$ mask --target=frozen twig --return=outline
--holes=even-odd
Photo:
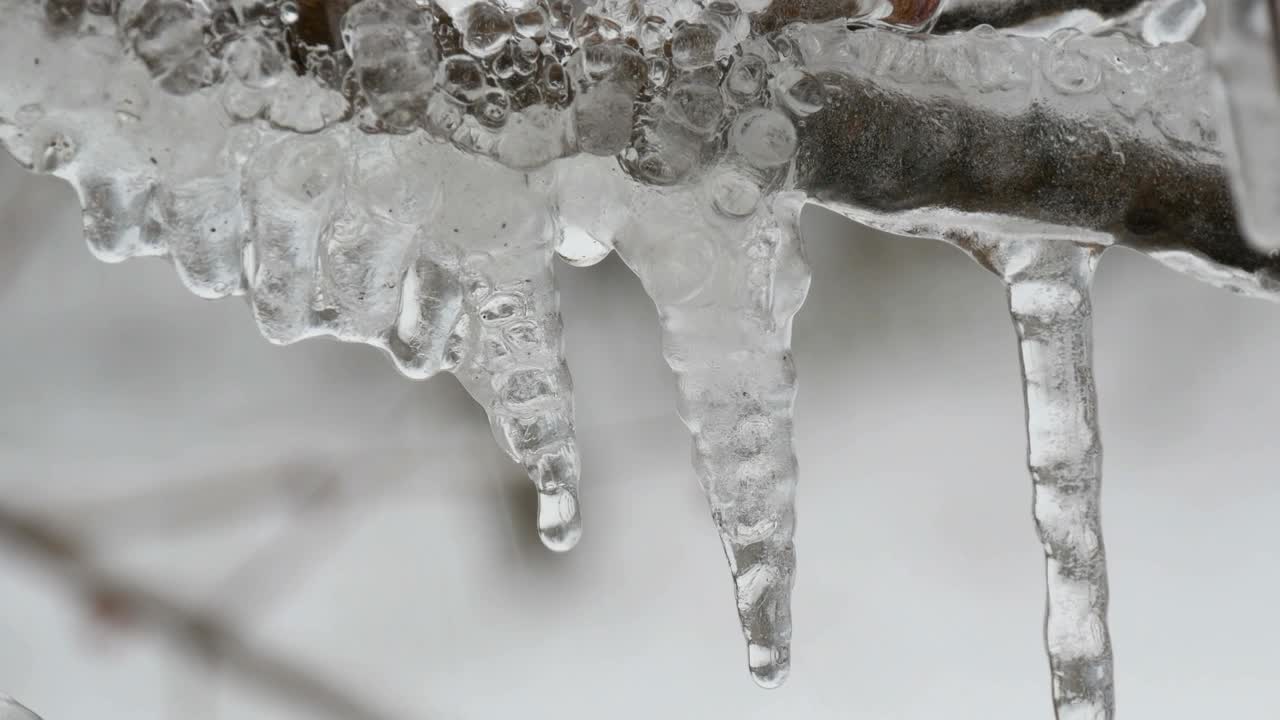
[[[0,694],[0,720],[41,720],[35,713],[11,698]]]
[[[306,710],[311,716],[347,720],[391,720],[391,714],[377,708],[351,690],[342,687],[291,660],[253,646],[234,628],[215,614],[185,604],[143,584],[130,580],[97,565],[78,538],[16,508],[0,503],[0,544],[20,551],[69,584],[74,592],[88,601],[169,638],[182,650],[220,665],[242,682]]]

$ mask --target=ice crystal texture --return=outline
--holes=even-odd
[[[994,0],[668,0],[601,0],[583,7],[560,0],[307,0],[0,0],[0,142],[28,168],[66,178],[79,192],[88,244],[104,260],[167,255],[190,290],[205,298],[245,295],[264,337],[278,344],[325,335],[379,347],[410,378],[452,372],[488,414],[497,442],[537,485],[539,534],[548,548],[567,551],[582,534],[571,382],[564,356],[553,259],[584,267],[616,252],[640,279],[657,308],[697,471],[729,561],[752,674],[765,687],[780,684],[789,670],[797,466],[791,435],[796,372],[790,349],[791,324],[810,283],[797,226],[803,206],[815,202],[874,228],[954,243],[1006,283],[1022,359],[1035,521],[1046,554],[1048,589],[1046,635],[1058,718],[1112,718],[1114,704],[1100,505],[1101,450],[1091,366],[1089,283],[1097,260],[1110,245],[1127,245],[1215,285],[1274,298],[1280,261],[1246,243],[1273,241],[1274,179],[1247,151],[1275,125],[1248,108],[1275,101],[1234,55],[1270,45],[1232,43],[1240,26],[1227,10],[1213,58],[1229,89],[1233,113],[1215,112],[1221,93],[1207,53],[1185,42],[1206,14],[1200,0],[1055,3]]]

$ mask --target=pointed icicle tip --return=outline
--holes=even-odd
[[[794,578],[795,558],[794,546],[789,539],[777,545],[766,541],[743,546],[726,543],[733,572],[738,610],[747,645],[749,670],[755,683],[765,689],[777,688],[785,682],[790,673],[792,628],[790,603]],[[787,522],[781,532],[789,536],[792,523]]]
[[[579,477],[580,471],[578,453],[572,437],[537,451],[527,465],[529,475],[537,490],[537,528],[540,539],[547,548],[555,552],[565,552],[575,547],[582,535],[582,522],[579,497]]]

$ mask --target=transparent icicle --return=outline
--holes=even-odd
[[[1055,709],[1060,720],[1109,720],[1115,716],[1111,643],[1106,622],[1108,591],[1100,515],[1101,450],[1092,363],[1090,282],[1099,250],[1059,242],[1048,248],[1042,243],[1033,265],[1009,280],[1009,304],[1019,337],[1027,414],[1029,466],[1034,484],[1034,513],[1037,529],[1045,549],[1047,586],[1046,645],[1050,659]]]
[[[455,332],[460,360],[453,372],[488,413],[497,441],[514,460],[524,466],[538,491],[538,533],[546,547],[560,552],[575,546],[582,532],[578,487],[579,455],[574,437],[572,383],[564,356],[559,298],[552,271],[556,232],[545,175],[493,171],[483,166],[460,164],[448,179],[438,216],[424,229],[427,254],[439,253],[436,264],[444,268],[455,262],[466,315]],[[503,200],[478,207],[468,200],[488,193]],[[442,154],[460,154],[448,146],[433,146]],[[432,288],[424,286],[421,293],[428,296]]]
[[[1102,454],[1092,360],[1090,284],[1102,247],[1061,240],[1017,239],[966,244],[979,261],[997,273],[1007,285],[1009,308],[1018,335],[1026,413],[1029,469],[1033,483],[1033,516],[1046,558],[1047,595],[1045,639],[1050,665],[1055,717],[1059,720],[1113,720],[1115,711],[1112,651],[1106,617],[1109,595],[1100,515]]]
[[[617,250],[640,277],[657,305],[663,329],[664,356],[677,377],[681,416],[693,434],[695,468],[729,561],[740,619],[748,647],[748,664],[754,680],[765,688],[783,683],[790,669],[791,612],[790,599],[795,570],[794,528],[797,466],[792,437],[796,375],[790,348],[791,320],[807,293],[810,272],[801,252],[797,228],[803,197],[795,192],[759,198],[754,212],[742,218],[713,210],[719,183],[714,177],[689,193],[649,193],[638,217],[660,212],[682,236],[674,247],[662,226],[642,225],[619,237]]]

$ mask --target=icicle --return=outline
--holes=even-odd
[[[679,381],[682,416],[694,435],[694,461],[726,552],[735,586],[737,606],[748,648],[748,669],[761,687],[778,687],[790,671],[791,612],[790,599],[795,570],[795,495],[797,468],[792,437],[796,374],[790,350],[791,315],[798,309],[808,283],[808,271],[800,257],[796,229],[800,206],[798,198],[779,198],[776,210],[767,208],[748,230],[744,250],[749,260],[736,273],[747,312],[735,319],[717,302],[698,307],[668,306],[663,314],[666,356]]]
[[[559,298],[553,276],[552,261],[557,234],[546,176],[511,172],[495,172],[488,166],[467,162],[467,156],[455,148],[423,142],[424,167],[451,168],[437,177],[447,178],[436,214],[422,228],[421,252],[458,279],[462,315],[457,319],[447,352],[446,364],[487,412],[496,438],[505,451],[526,469],[538,492],[538,531],[543,544],[556,552],[573,548],[582,533],[578,487],[579,457],[575,441],[571,378],[564,357]],[[485,195],[502,198],[501,202],[477,204],[470,199]],[[435,294],[436,288],[424,283],[418,291],[423,298]]]
[[[722,196],[722,180],[713,177],[694,190],[679,193],[647,192],[638,205],[637,218],[665,217],[665,225],[644,223],[620,234],[616,246],[621,257],[636,271],[657,306],[663,326],[664,354],[678,381],[681,415],[693,434],[695,466],[722,541],[734,581],[737,606],[747,644],[749,669],[757,684],[769,688],[779,686],[789,673],[791,630],[790,596],[795,574],[794,509],[797,467],[792,438],[796,374],[790,350],[791,320],[807,293],[810,274],[800,249],[797,227],[803,197],[791,192],[752,200],[744,216],[726,211],[715,199]],[[682,233],[677,244],[669,241],[672,229]]]
[[[312,304],[317,291],[318,245],[341,188],[342,145],[331,136],[287,135],[268,147],[261,149],[246,167],[244,179],[245,209],[252,246],[252,265],[247,270],[253,311],[261,333],[273,343],[286,344],[319,334]]]
[[[1100,513],[1101,469],[1102,456],[1092,362],[1090,285],[1101,247],[1062,240],[1022,239],[972,243],[966,248],[1007,283],[1009,307],[1018,334],[1027,418],[1028,464],[1033,482],[1033,515],[1046,557],[1047,604],[1045,638],[1050,664],[1055,716],[1060,720],[1111,720],[1115,715],[1111,645],[1107,625],[1108,588]]]

